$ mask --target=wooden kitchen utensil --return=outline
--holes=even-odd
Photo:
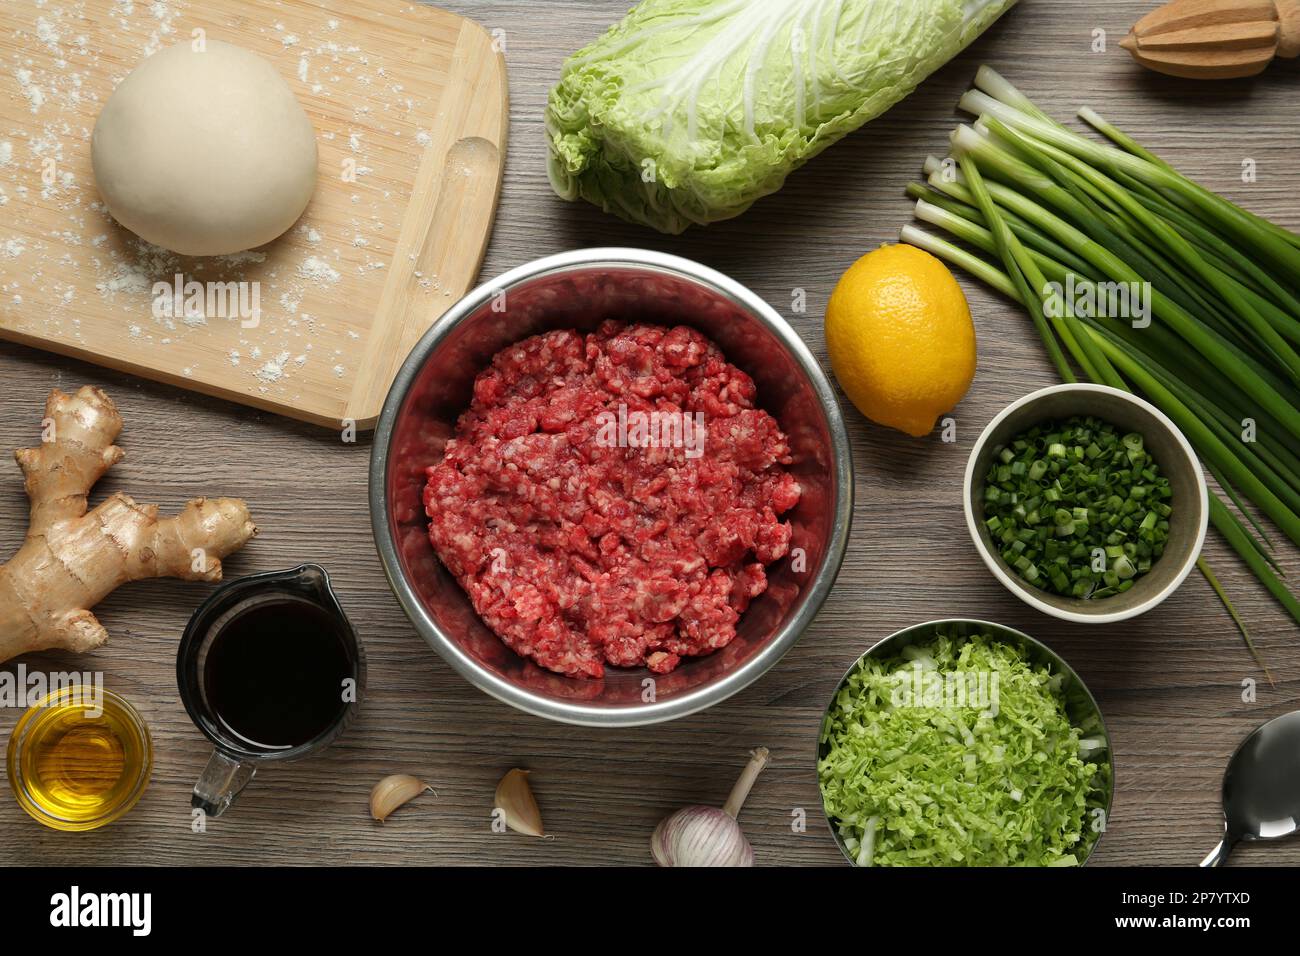
[[[1139,63],[1155,71],[1179,77],[1197,79],[1226,79],[1253,76],[1263,71],[1275,57],[1294,58],[1300,54],[1300,0],[1175,0],[1141,18],[1121,44]]]
[[[94,0],[64,5],[30,0],[0,2],[0,274],[0,337],[331,427],[372,427],[396,370],[418,336],[473,286],[488,242],[500,188],[508,122],[507,83],[500,41],[474,22],[435,8],[397,0],[176,0],[163,4]],[[315,126],[319,151],[317,191],[298,225],[252,254],[188,259],[148,245],[112,221],[98,196],[90,164],[90,131],[105,100],[120,80],[147,55],[200,31],[262,55],[281,72]],[[204,283],[207,315],[186,315],[158,295],[155,283],[178,284],[183,301],[186,282]],[[255,290],[261,310],[255,326],[228,298],[251,305]]]

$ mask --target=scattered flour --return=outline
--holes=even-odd
[[[250,264],[258,264],[266,261],[266,253],[250,250],[215,257],[218,262],[229,267],[238,267]]]
[[[297,271],[300,276],[318,282],[331,284],[338,281],[340,273],[322,259],[312,256],[303,261]]]
[[[281,379],[285,372],[284,365],[289,361],[290,353],[286,351],[277,355],[275,359],[267,362],[254,373],[257,378],[266,384],[273,384]]]
[[[30,113],[37,114],[45,101],[45,94],[41,87],[34,82],[32,72],[26,69],[19,69],[14,73],[21,91],[30,104]]]
[[[38,17],[36,22],[37,30],[37,38],[43,43],[52,48],[53,52],[59,53],[58,43],[60,35],[53,25],[43,17]]]
[[[137,295],[151,294],[154,281],[169,280],[180,268],[179,258],[168,250],[137,239],[131,248],[128,259],[114,253],[111,271],[95,285],[101,295],[109,296],[120,292]]]

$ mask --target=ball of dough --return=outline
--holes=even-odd
[[[185,41],[146,58],[120,84],[105,103],[92,135],[92,163],[99,190],[114,219],[147,241],[185,255],[225,255],[266,244],[287,230],[304,211],[316,184],[317,148],[313,125],[279,73],[265,59],[236,46],[208,38],[201,53]]]

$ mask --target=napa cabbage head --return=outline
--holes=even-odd
[[[975,38],[1016,0],[644,0],[600,38],[568,59],[547,103],[546,126],[550,149],[548,172],[555,191],[565,199],[583,198],[628,219],[670,233],[738,215],[759,198],[780,188],[788,174],[826,147],[891,107]]]

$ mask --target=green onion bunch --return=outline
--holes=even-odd
[[[1171,488],[1137,433],[1120,435],[1113,425],[1091,417],[1074,417],[1064,422],[1039,424],[996,449],[984,483],[984,521],[1005,562],[1028,584],[1065,597],[1100,599],[1128,591],[1162,554],[1169,534]]]
[[[953,132],[951,158],[926,160],[927,181],[909,186],[918,219],[949,234],[945,239],[909,224],[900,238],[964,269],[1026,307],[1062,381],[1082,379],[1140,393],[1174,421],[1191,442],[1221,490],[1210,498],[1210,522],[1299,624],[1300,602],[1284,583],[1267,528],[1247,506],[1253,506],[1287,537],[1300,545],[1300,237],[1192,182],[1088,108],[1078,115],[1109,142],[1095,142],[1055,122],[995,71],[983,66],[960,107],[979,118]],[[1130,291],[1147,305],[1144,319],[1115,306]],[[1241,627],[1241,622],[1204,561],[1201,568]],[[1090,303],[1063,290],[1081,288],[1099,290]]]

